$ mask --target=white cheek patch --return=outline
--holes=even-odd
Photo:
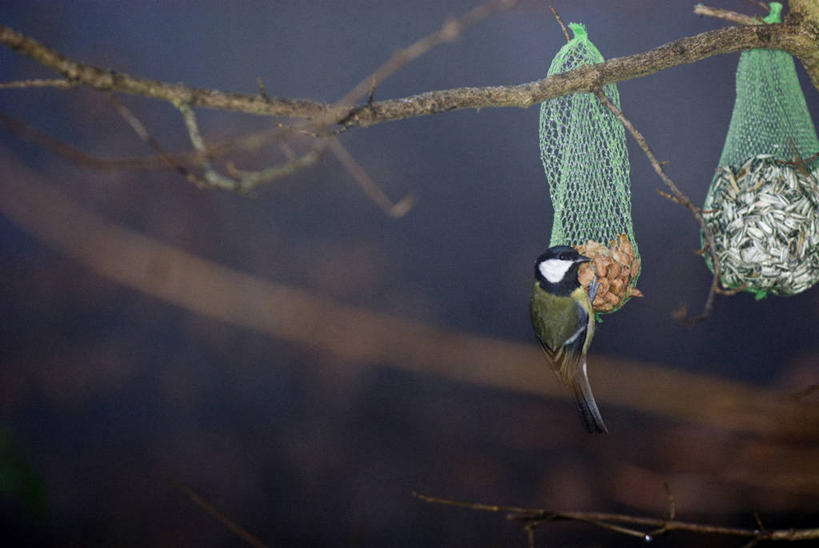
[[[539,263],[538,268],[543,277],[550,283],[559,283],[569,269],[575,263],[571,260],[549,259]]]

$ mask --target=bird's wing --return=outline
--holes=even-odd
[[[562,382],[572,388],[575,396],[580,416],[585,428],[588,432],[605,433],[607,430],[597,406],[588,381],[585,353],[587,345],[594,333],[594,319],[590,314],[579,302],[570,300],[554,301],[555,297],[535,291],[531,308],[532,322],[541,328],[534,331],[550,365]],[[575,315],[577,323],[565,322],[565,317]],[[543,316],[543,310],[550,310],[553,316]],[[563,317],[563,321],[554,319]],[[537,302],[542,299],[547,302]]]
[[[572,380],[580,369],[583,359],[583,350],[587,337],[589,321],[589,314],[578,304],[566,298],[566,310],[559,310],[560,306],[555,306],[554,302],[547,306],[538,306],[534,302],[532,308],[533,321],[542,326],[540,330],[535,329],[537,337],[550,365],[564,383],[571,386]],[[566,315],[575,315],[577,323],[571,323],[567,331],[565,322],[554,319]],[[556,317],[549,317],[541,316],[541,310],[551,310]],[[532,299],[551,299],[551,295],[534,295]]]

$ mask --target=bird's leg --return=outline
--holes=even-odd
[[[589,287],[589,292],[588,290],[590,301],[594,302],[600,283],[596,275],[595,275]]]

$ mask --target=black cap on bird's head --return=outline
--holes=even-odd
[[[580,285],[577,279],[577,270],[580,264],[592,260],[581,254],[574,248],[560,245],[551,247],[539,256],[535,264],[535,278],[545,289],[549,288],[556,293],[569,293]]]

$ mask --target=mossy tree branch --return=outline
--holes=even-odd
[[[95,89],[138,95],[190,106],[241,112],[266,116],[284,117],[353,126],[369,126],[384,122],[467,108],[510,107],[527,107],[551,98],[579,91],[591,92],[607,84],[641,77],[683,64],[693,63],[717,55],[757,48],[782,49],[798,57],[805,67],[815,87],[819,88],[819,9],[815,0],[792,0],[793,9],[781,24],[728,27],[673,41],[650,50],[625,57],[613,58],[601,64],[581,67],[569,73],[555,75],[532,82],[509,86],[469,87],[432,91],[401,98],[370,102],[358,106],[336,105],[316,101],[227,92],[153,80],[91,65],[72,59],[26,35],[0,24],[0,42],[61,74],[72,84],[89,86]]]

